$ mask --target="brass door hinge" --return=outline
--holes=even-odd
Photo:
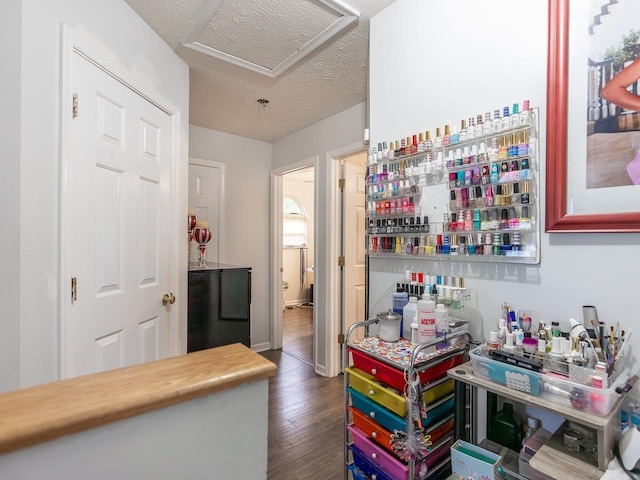
[[[342,190],[344,190],[346,186],[346,180],[344,179],[339,179],[339,188]]]
[[[77,278],[72,276],[71,281],[71,297],[72,303],[76,301],[77,301]]]
[[[73,94],[72,111],[72,118],[77,118],[78,116],[78,94],[76,93]]]
[[[338,335],[338,343],[342,345],[343,344],[345,339],[344,334],[343,335],[342,333]]]
[[[345,258],[344,256],[340,256],[339,258],[338,256],[338,266],[340,267],[344,267],[345,265]]]

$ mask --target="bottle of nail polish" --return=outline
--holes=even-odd
[[[446,254],[446,255],[450,254],[450,236],[448,235],[443,235],[442,254]]]
[[[509,228],[508,221],[508,210],[506,209],[502,209],[501,211],[501,215],[499,223],[499,229],[502,230]]]
[[[450,190],[450,210],[452,210],[456,209],[456,190],[452,190],[454,189]],[[455,172],[453,172],[449,175],[455,175]]]
[[[406,142],[405,138],[401,138],[400,142],[400,146],[399,155],[401,157],[406,155]]]
[[[463,119],[461,121],[461,126],[460,130],[458,134],[458,138],[459,142],[463,142],[467,140],[468,138],[468,130],[467,126],[466,121],[467,120]]]
[[[514,183],[512,189],[513,187],[513,191],[510,196],[511,204],[515,205],[520,203],[520,196],[519,185],[518,183]]]
[[[478,157],[479,159],[479,156],[478,149],[476,144],[472,144],[469,156],[469,163],[471,164],[475,164],[479,162]],[[481,145],[484,147],[484,144]]]
[[[471,163],[470,153],[469,146],[465,146],[463,147],[462,156],[462,163],[463,165],[467,165]]]
[[[524,181],[522,185],[521,203],[524,204],[529,204],[530,202],[530,196],[529,189],[530,191],[529,183],[528,181]]]
[[[444,134],[442,138],[442,144],[443,146],[447,146],[450,145],[450,127],[447,123],[444,127]]]
[[[426,233],[429,233],[430,231],[430,227],[429,220],[428,216],[424,216],[423,218],[422,231]]]
[[[487,233],[485,234],[484,247],[484,255],[491,255],[493,254],[492,241],[492,235],[491,233]]]
[[[464,231],[465,229],[465,212],[461,209],[458,214],[457,221],[457,230],[460,231]]]
[[[445,212],[443,215],[443,230],[444,232],[448,232],[449,231],[450,223],[450,219],[449,214]]]
[[[527,206],[523,206],[522,208],[521,215],[519,220],[519,224],[518,229],[521,230],[529,230],[531,227],[531,219],[529,216],[529,211]]]
[[[458,255],[459,251],[459,248],[457,235],[452,235],[450,241],[450,249],[449,254],[452,255]]]
[[[506,130],[510,128],[510,123],[509,106],[505,106],[503,109],[503,114],[501,126],[501,130]]]
[[[458,147],[455,151],[454,162],[455,166],[461,166],[463,163],[462,158],[463,158],[462,154],[462,150],[459,148]]]
[[[523,102],[523,106],[522,111],[519,116],[519,122],[521,126],[524,126],[529,125],[530,117],[530,104],[529,100],[524,100]]]
[[[492,209],[491,211],[490,230],[498,230],[500,227],[500,222],[498,218],[498,209]]]
[[[418,147],[417,143],[418,143],[417,135],[413,135],[410,149],[410,155],[415,155],[417,152]]]
[[[483,118],[482,114],[478,114],[476,118],[476,124],[474,136],[476,137],[480,137],[484,135],[484,127]]]
[[[464,186],[464,178],[465,174],[464,170],[460,170],[457,172],[456,185],[457,187],[461,187]]]
[[[431,152],[432,150],[433,145],[430,134],[430,131],[426,131],[425,134],[425,138],[423,147],[425,152]]]
[[[500,145],[498,151],[498,160],[503,160],[507,158],[508,158],[508,151],[507,140],[505,136],[500,137]]]
[[[422,132],[420,132],[419,135],[417,146],[417,153],[423,153],[424,151],[424,136]]]
[[[502,245],[500,233],[494,233],[493,236],[492,244],[493,248],[493,255],[496,256],[500,256],[502,252],[501,251],[501,247]]]
[[[511,247],[512,251],[521,251],[522,247],[521,244],[520,233],[515,231],[512,235],[511,243]]]
[[[480,229],[484,231],[489,230],[490,228],[490,224],[489,211],[487,210],[483,210],[482,215],[481,225]]]
[[[520,163],[521,165],[521,170],[528,170],[529,168],[529,158],[527,157],[523,157],[525,158],[522,158]]]
[[[473,170],[471,181],[471,185],[480,185],[481,181],[480,171],[480,167],[479,166],[475,166],[473,167],[472,168],[472,172]]]
[[[512,247],[510,241],[510,234],[508,233],[503,233],[502,237],[501,254],[506,256],[507,252],[512,251]]]
[[[482,233],[478,233],[476,237],[476,254],[479,255],[483,255],[484,253],[483,239],[483,235]]]
[[[452,145],[456,144],[460,142],[459,133],[456,128],[455,123],[452,127],[450,137],[450,144]]]
[[[519,107],[518,103],[514,103],[512,107],[512,113],[510,119],[510,128],[514,128],[519,126],[520,119],[519,114]]]
[[[433,174],[433,170],[432,153],[431,154],[430,152],[426,154],[425,159],[424,171],[426,175],[431,175]]]
[[[473,235],[468,235],[467,239],[466,240],[466,253],[469,255],[475,255],[476,253],[476,246],[474,242]]]
[[[510,184],[505,184],[503,185],[502,194],[502,205],[506,206],[511,205],[510,188]]]
[[[508,228],[511,229],[517,229],[519,225],[519,219],[516,215],[514,206],[508,209]]]
[[[499,181],[499,167],[497,163],[492,163],[490,169],[490,183],[493,184],[497,184]]]
[[[487,165],[483,165],[480,170],[481,174],[481,183],[482,185],[486,185],[490,183],[490,167]]]
[[[466,186],[470,186],[472,182],[473,173],[473,169],[472,168],[468,168],[463,171],[464,175],[464,185]]]
[[[484,208],[484,200],[481,186],[476,186],[475,189],[475,207],[478,208]]]
[[[494,110],[494,114],[492,124],[492,131],[493,133],[497,133],[501,131],[502,127],[502,123],[500,115],[500,111],[501,110],[498,109]]]
[[[461,199],[459,208],[468,208],[469,206],[469,197],[468,199],[469,192],[467,188],[462,188],[460,191],[461,195]]]
[[[475,122],[473,117],[469,117],[468,121],[467,130],[467,134],[466,139],[469,140],[475,138]]]
[[[464,229],[465,231],[469,231],[473,230],[473,227],[472,214],[471,210],[467,210],[466,212],[464,225]]]
[[[491,186],[488,186],[486,190],[484,205],[485,207],[489,207],[493,206],[493,202],[494,200],[493,195],[493,191]]]
[[[483,134],[484,136],[488,136],[492,134],[493,132],[493,124],[492,117],[490,112],[486,112],[485,115],[484,123],[483,128]]]
[[[516,134],[512,133],[510,136],[510,139],[508,149],[508,156],[511,157],[516,157],[518,156],[519,146],[518,142],[516,138]]]
[[[518,147],[518,156],[522,157],[523,156],[527,156],[529,152],[527,137],[527,133],[523,131],[523,132],[520,133]]]
[[[499,184],[495,186],[493,205],[496,206],[502,206],[503,204],[503,192],[502,194],[503,189],[503,185]]]
[[[489,162],[494,162],[498,160],[498,156],[499,150],[498,145],[498,141],[497,137],[492,137],[490,146],[487,151],[488,159]]]
[[[481,221],[480,210],[478,209],[474,209],[473,214],[473,218],[472,222],[471,229],[477,231],[481,230]]]
[[[389,145],[388,158],[389,160],[393,160],[395,157],[395,145],[394,141],[391,141]]]
[[[436,159],[433,165],[433,174],[438,175],[442,174],[443,172],[443,152],[439,150],[436,154]]]
[[[409,197],[409,206],[408,213],[412,215],[415,214],[415,206],[413,197]]]
[[[433,148],[436,149],[441,149],[443,146],[443,139],[441,135],[441,132],[439,127],[437,127],[436,130],[436,135],[433,141]]]

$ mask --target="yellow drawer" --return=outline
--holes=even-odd
[[[406,416],[407,408],[406,402],[403,393],[378,381],[372,376],[354,367],[347,367],[346,371],[349,375],[350,386],[370,399],[383,406],[402,417]]]
[[[431,387],[427,387],[426,391],[423,392],[423,396],[424,402],[428,405],[453,392],[455,383],[454,384],[454,379],[450,378]]]

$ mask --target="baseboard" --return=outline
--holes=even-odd
[[[256,352],[261,352],[269,350],[271,350],[271,344],[268,342],[262,342],[264,343],[256,344],[252,344],[250,349]]]

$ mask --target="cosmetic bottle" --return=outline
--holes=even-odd
[[[494,110],[494,114],[492,124],[492,131],[493,133],[497,133],[501,131],[502,127],[502,123],[500,115],[500,111],[501,110],[498,109]]]
[[[485,160],[480,160],[480,158],[481,154],[483,159],[486,159],[486,155],[484,143],[481,143],[480,150],[479,152],[476,144],[472,144],[469,159],[469,163],[471,164],[475,164]]]
[[[514,336],[513,332],[508,332],[507,331],[504,345],[502,346],[502,350],[503,350],[508,353],[515,353]]]
[[[475,204],[473,205],[477,208],[484,208],[484,200],[482,192],[482,187],[480,186],[476,186],[475,189]]]
[[[441,132],[439,127],[437,127],[436,130],[436,135],[433,141],[433,148],[436,149],[441,149],[443,146],[443,139],[441,135]]]
[[[465,174],[464,170],[458,170],[460,171],[456,172],[456,187],[460,187],[464,186],[464,178]]]
[[[443,235],[443,241],[442,250],[442,254],[446,254],[446,255],[450,254],[450,236],[448,235]]]
[[[522,207],[521,215],[519,221],[519,230],[529,230],[531,227],[531,218],[529,217],[529,213],[527,205]]]
[[[473,117],[469,117],[468,121],[467,130],[466,140],[470,140],[474,138],[475,136],[475,122]]]
[[[498,228],[502,230],[508,228],[508,210],[506,209],[502,209]]]
[[[430,231],[430,227],[429,220],[428,216],[424,216],[423,218],[422,231],[426,233],[429,233]]]
[[[466,212],[464,224],[464,229],[465,231],[469,231],[473,230],[473,227],[472,214],[471,210],[467,210]]]
[[[423,153],[424,151],[424,136],[422,132],[420,132],[419,135],[417,143],[417,153]]]
[[[467,188],[463,188],[460,192],[461,196],[461,202],[460,200],[459,208],[467,208],[469,207],[468,190]]]
[[[418,314],[418,339],[420,344],[425,344],[436,339],[436,330],[435,311],[436,307],[435,302],[431,296],[425,293],[419,301],[417,306]]]
[[[469,149],[469,146],[465,146],[463,147],[462,156],[462,163],[463,165],[467,165],[471,163],[471,157]],[[472,146],[475,147],[475,145]]]
[[[486,111],[485,116],[483,128],[483,134],[484,136],[488,136],[492,134],[493,132],[493,123],[491,115],[491,113]]]
[[[460,231],[464,231],[465,227],[465,214],[464,210],[460,210],[458,214],[457,221],[457,230]]]
[[[490,168],[488,165],[484,165],[482,166],[481,167],[481,183],[482,185],[486,185],[490,183],[490,175],[489,170],[490,172]]]
[[[455,151],[454,160],[454,165],[457,166],[461,166],[463,162],[462,161],[462,150],[459,148],[458,147]]]
[[[463,142],[467,140],[468,138],[468,131],[467,127],[466,120],[462,119],[461,122],[461,128],[458,134],[458,140],[459,142]]]
[[[500,222],[498,218],[498,209],[493,209],[490,211],[491,221],[490,219],[489,229],[492,230],[497,230],[500,226]]]
[[[400,143],[400,148],[398,154],[399,157],[405,156],[406,154],[406,142],[405,138],[401,138]]]
[[[417,146],[414,147],[413,141],[412,142],[412,137],[407,137],[406,140],[406,144],[405,155],[408,156],[416,153],[417,152],[412,152],[414,148],[417,150]]]
[[[457,215],[456,213],[451,213],[451,219],[449,223],[449,227],[448,231],[452,232],[456,232],[458,230]]]
[[[430,131],[426,131],[425,134],[425,138],[423,146],[424,151],[427,152],[431,152],[432,150],[433,144],[431,138]]]
[[[527,137],[527,133],[523,131],[523,132],[520,133],[518,147],[518,156],[524,156],[528,155],[529,151]]]
[[[516,215],[514,207],[510,207],[508,210],[508,228],[513,229],[517,229],[519,226],[519,219]]]
[[[448,232],[449,230],[450,221],[449,214],[445,212],[443,215],[443,230],[444,232]]]
[[[502,252],[501,247],[502,246],[501,242],[500,233],[494,233],[493,238],[492,244],[493,248],[493,255],[496,256],[500,256]]]
[[[498,328],[497,333],[498,341],[501,347],[505,345],[508,331],[506,327],[506,322],[504,318],[499,318],[498,321]]]
[[[471,228],[467,229],[470,230],[479,231],[481,228],[481,223],[480,210],[476,209],[473,212],[473,218],[471,222]],[[468,213],[470,214],[470,210]]]
[[[476,124],[474,137],[480,137],[484,135],[484,127],[483,118],[482,114],[478,114],[476,118]]]
[[[418,147],[418,139],[417,135],[413,135],[412,137],[412,141],[411,145],[410,152],[411,155],[415,155],[417,153]]]
[[[447,169],[450,170],[455,166],[455,161],[453,157],[453,153],[452,151],[448,151],[444,162]],[[455,178],[457,178],[457,176],[456,172],[450,172],[450,180],[453,176],[454,182],[454,186],[455,184]]]
[[[436,155],[436,159],[433,165],[433,174],[435,175],[439,175],[443,173],[443,153],[442,151],[438,151]]]
[[[513,252],[514,251],[521,251],[522,249],[521,241],[519,232],[514,232],[512,235],[511,243]]]
[[[530,117],[530,104],[529,100],[524,100],[523,102],[523,106],[522,111],[519,115],[519,122],[521,126],[524,126],[529,125]]]
[[[485,234],[484,243],[484,255],[492,255],[493,253],[492,240],[492,235],[491,233],[487,233]]]
[[[483,246],[483,234],[479,232],[476,236],[476,240],[475,244],[476,254],[479,255],[483,255],[484,251]]]
[[[468,168],[464,170],[464,180],[463,185],[466,186],[470,186],[472,183],[473,174],[473,170],[472,168]]]
[[[508,153],[507,138],[503,135],[500,139],[500,143],[498,151],[498,160],[504,160],[508,158]]]
[[[444,134],[442,138],[442,144],[443,146],[447,146],[450,145],[450,127],[447,123],[444,127]]]
[[[516,157],[518,156],[519,148],[519,144],[516,137],[516,134],[512,133],[510,136],[510,140],[508,152],[508,156],[511,157]]]
[[[455,123],[452,127],[450,135],[450,144],[452,145],[456,144],[460,142],[459,134],[455,125]]]
[[[501,130],[506,130],[510,128],[510,121],[509,106],[505,106],[503,109],[503,114],[501,126]]]
[[[487,434],[487,439],[497,442],[506,447],[512,450],[519,451],[522,447],[522,424],[515,417],[513,411],[513,405],[509,403],[503,403],[503,410],[493,415],[489,416],[490,425]]]
[[[529,204],[530,200],[529,187],[529,183],[528,181],[524,181],[522,185],[521,203],[524,204]]]
[[[528,170],[529,168],[529,159],[526,157],[521,159],[520,169],[523,170]]]
[[[493,191],[491,186],[488,186],[485,194],[484,201],[484,205],[485,207],[489,207],[493,206]]]
[[[514,103],[512,109],[512,113],[510,119],[510,128],[514,128],[519,126],[520,119],[519,114],[519,107],[518,103]]]
[[[509,184],[504,184],[502,190],[502,205],[507,206],[511,205],[511,195],[509,189],[510,191],[511,185]]]
[[[452,235],[450,241],[450,249],[449,254],[452,255],[457,255],[459,254],[459,250],[458,239],[457,235]]]
[[[502,195],[503,185],[499,184],[495,186],[494,195],[493,205],[496,206],[502,206],[503,204],[503,193]]]
[[[489,163],[490,162],[494,162],[498,160],[498,154],[499,150],[498,145],[498,141],[497,137],[492,137],[490,146],[487,151],[487,155]]]
[[[450,210],[454,210],[457,207],[456,202],[456,190],[450,190]],[[454,174],[454,172],[451,173]]]
[[[482,218],[480,226],[480,230],[489,230],[490,228],[490,224],[489,211],[487,210],[483,210],[482,213]]]
[[[497,163],[492,163],[490,169],[490,183],[493,184],[497,184],[499,181],[499,167]]]
[[[502,244],[500,248],[501,255],[506,255],[508,251],[512,250],[510,241],[510,237],[509,233],[503,233],[502,236]]]
[[[413,197],[409,197],[409,208],[408,212],[412,215],[415,214],[415,206]]]

